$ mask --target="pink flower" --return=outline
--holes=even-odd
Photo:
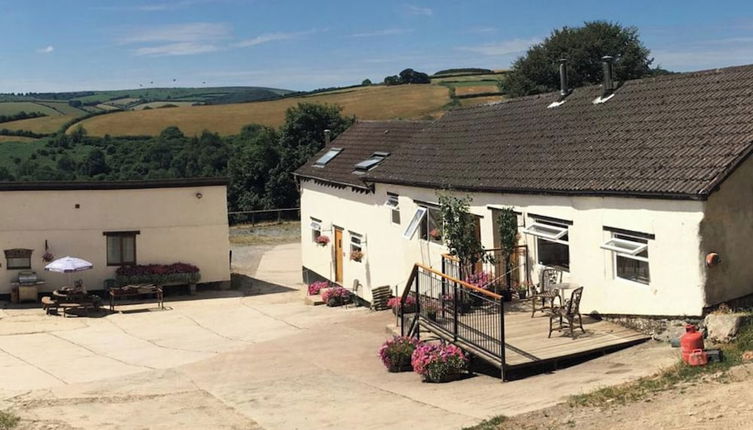
[[[325,281],[319,281],[311,283],[308,287],[308,294],[311,295],[315,295],[319,294],[320,290],[329,286],[329,282]]]
[[[396,309],[400,307],[401,299],[401,297],[393,297],[388,300],[387,305],[393,309]],[[414,296],[410,295],[408,295],[405,301],[405,305],[406,307],[410,307],[415,306],[416,302],[416,300]]]

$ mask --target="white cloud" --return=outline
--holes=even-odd
[[[197,23],[174,24],[148,28],[139,28],[131,29],[127,35],[123,36],[119,39],[121,44],[151,43],[158,42],[186,42],[209,41],[215,41],[230,38],[232,29],[228,24],[222,23],[218,23],[196,22]]]
[[[417,6],[408,4],[410,5],[405,5],[405,9],[408,14],[413,15],[428,16],[432,16],[434,11],[430,8]]]
[[[282,32],[262,34],[253,38],[245,39],[233,44],[234,47],[242,48],[255,46],[277,41],[297,39],[317,32],[317,30],[309,30],[311,31],[295,32]]]
[[[206,44],[191,42],[178,42],[180,43],[175,43],[152,46],[139,47],[133,50],[133,54],[140,56],[172,56],[193,55],[205,53],[214,52],[222,49],[214,44]]]
[[[51,45],[46,46],[46,47],[38,49],[36,52],[42,54],[49,54],[53,52],[54,52],[54,47]]]
[[[528,49],[532,45],[541,41],[537,38],[530,39],[512,39],[510,40],[484,44],[476,46],[466,46],[457,48],[457,49],[476,53],[488,56],[503,56],[522,52]]]
[[[413,31],[412,29],[390,28],[391,29],[386,29],[369,32],[358,33],[352,34],[349,36],[358,38],[369,37],[376,37],[396,35],[404,34],[409,33]]]

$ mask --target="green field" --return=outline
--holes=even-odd
[[[50,107],[34,102],[2,102],[0,105],[0,115],[12,115],[23,111],[27,113],[38,112],[46,115],[53,116],[61,115],[60,113]]]

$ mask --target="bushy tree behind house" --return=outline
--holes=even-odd
[[[429,84],[431,81],[429,75],[425,73],[416,71],[410,68],[402,70],[399,75],[393,75],[385,77],[384,82],[387,85],[416,84]]]
[[[601,58],[606,55],[615,57],[614,71],[616,79],[621,81],[649,76],[655,73],[651,66],[653,60],[649,51],[640,40],[637,28],[604,21],[587,22],[581,27],[565,27],[555,30],[542,42],[531,47],[526,54],[515,61],[510,71],[503,79],[503,88],[512,97],[554,91],[559,89],[559,60],[563,58],[568,59],[568,71],[569,85],[571,88],[600,83],[602,79],[602,71]]]

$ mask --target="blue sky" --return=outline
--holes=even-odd
[[[604,19],[638,27],[644,43],[651,49],[657,64],[676,71],[684,71],[753,63],[753,1],[710,2],[706,1],[510,1],[494,0],[462,1],[436,0],[432,1],[282,0],[66,0],[0,0],[0,91],[49,91],[134,88],[144,86],[260,85],[301,90],[358,83],[368,77],[375,81],[408,67],[431,73],[443,68],[458,67],[506,68],[531,45],[547,36],[554,27],[581,25],[586,20]]]

